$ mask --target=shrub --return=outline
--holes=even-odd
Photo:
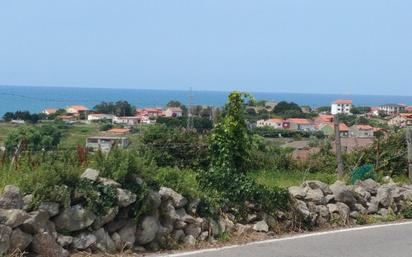
[[[182,170],[175,168],[160,168],[156,173],[154,178],[156,182],[163,186],[171,188],[178,192],[184,196],[190,199],[198,198],[200,195],[200,191],[199,186],[197,180],[197,174],[190,170]]]

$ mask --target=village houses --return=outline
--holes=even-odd
[[[388,125],[393,126],[401,127],[412,126],[412,113],[399,113],[398,115],[392,118],[388,121]]]
[[[405,111],[405,107],[404,105],[396,104],[387,104],[379,106],[379,111],[385,114],[386,115],[391,116],[395,116],[404,111]]]

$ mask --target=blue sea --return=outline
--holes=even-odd
[[[103,101],[109,101],[126,100],[138,107],[164,107],[169,100],[177,100],[188,105],[190,91],[174,90],[129,89],[98,88],[58,87],[9,86],[0,86],[0,113],[1,117],[6,112],[20,110],[22,111],[39,112],[45,108],[62,108],[69,105],[84,105],[90,108]],[[400,103],[412,105],[412,96],[394,96],[372,95],[350,95],[328,94],[310,94],[259,92],[251,92],[254,97],[259,100],[292,101],[302,105],[308,105],[312,107],[317,107],[330,104],[334,100],[342,98],[348,98],[353,100],[355,106],[373,106],[388,103]],[[218,91],[198,91],[194,90],[192,93],[192,104],[222,106],[226,100],[228,92]]]

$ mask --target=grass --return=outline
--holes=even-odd
[[[19,127],[19,125],[13,124],[12,123],[0,122],[0,145],[3,145],[6,138],[9,133],[14,130],[18,128],[16,127]]]
[[[296,186],[300,185],[303,181],[308,180],[318,180],[329,184],[334,183],[337,179],[336,174],[326,173],[310,173],[299,171],[288,171],[265,170],[261,171],[257,171],[251,172],[250,171],[249,176],[255,179],[256,182],[262,185],[269,187],[277,187],[286,188],[292,186]]]

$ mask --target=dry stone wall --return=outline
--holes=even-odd
[[[213,242],[223,233],[238,235],[257,233],[266,233],[271,236],[281,226],[285,229],[291,228],[298,218],[310,228],[324,227],[337,224],[342,226],[353,224],[364,215],[375,215],[382,218],[409,212],[412,216],[412,186],[392,183],[381,185],[369,179],[350,186],[338,181],[330,186],[318,181],[306,181],[301,186],[289,188],[296,215],[290,215],[280,212],[273,216],[265,213],[252,203],[246,203],[248,214],[244,223],[237,223],[234,215],[229,212],[216,219],[199,216],[196,210],[200,200],[190,201],[172,189],[164,187],[149,192],[150,208],[142,215],[137,223],[128,216],[129,206],[135,202],[137,197],[134,193],[122,188],[120,184],[112,180],[100,177],[98,170],[86,169],[81,178],[116,187],[117,199],[115,206],[109,209],[103,216],[99,216],[79,204],[75,204],[66,208],[55,202],[42,202],[36,211],[27,211],[32,199],[31,195],[23,196],[19,188],[11,185],[5,187],[0,199],[0,256],[18,250],[41,256],[69,256],[72,251],[87,251],[113,253],[127,249],[138,252],[149,250],[154,251],[176,244],[194,245],[203,241]]]

